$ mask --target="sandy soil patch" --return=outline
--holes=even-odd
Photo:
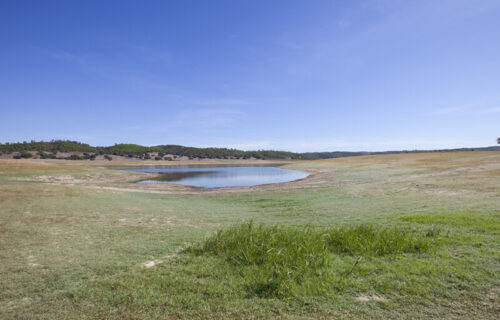
[[[141,264],[141,267],[144,268],[151,268],[155,266],[156,265],[160,264],[164,262],[163,260],[151,260],[153,261],[148,261]]]
[[[174,254],[173,254],[162,257],[159,259],[152,260],[141,263],[140,266],[143,268],[151,268],[157,265],[165,262],[165,260],[167,260],[176,256],[178,254],[176,253]]]

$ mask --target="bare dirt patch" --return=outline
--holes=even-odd
[[[141,267],[144,268],[151,268],[158,264],[160,264],[164,262],[165,261],[161,260],[157,259],[159,260],[154,260],[145,262],[141,264]]]

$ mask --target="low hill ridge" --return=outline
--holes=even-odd
[[[433,150],[410,150],[375,152],[352,152],[348,151],[316,152],[297,153],[288,151],[268,150],[242,151],[244,150],[224,148],[207,148],[189,147],[178,145],[168,145],[146,146],[135,144],[116,144],[112,146],[94,146],[76,141],[64,140],[54,140],[50,141],[36,141],[0,144],[0,152],[5,154],[20,153],[34,151],[44,154],[69,153],[76,152],[89,154],[91,153],[101,155],[115,155],[151,159],[151,153],[162,158],[166,155],[171,155],[179,157],[213,159],[277,159],[310,160],[374,154],[387,154],[417,152],[446,151],[500,151],[500,147],[496,146],[489,147]]]

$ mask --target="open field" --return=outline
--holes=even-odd
[[[0,319],[105,319],[282,318],[291,319],[328,318],[394,318],[497,319],[500,310],[500,152],[434,152],[353,157],[324,160],[278,163],[286,167],[308,171],[312,176],[296,182],[243,188],[206,190],[165,184],[146,185],[129,183],[155,174],[112,170],[113,162],[99,162],[43,160],[0,160]],[[277,162],[242,161],[188,161],[174,164],[261,164]],[[134,166],[136,162],[121,162],[122,166]],[[157,160],[140,164],[158,165]]]

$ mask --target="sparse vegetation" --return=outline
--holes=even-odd
[[[401,319],[497,319],[500,302],[500,231],[500,212],[498,204],[498,183],[500,175],[500,155],[496,152],[461,152],[456,153],[401,154],[357,157],[294,163],[287,167],[315,171],[313,176],[297,183],[262,187],[251,190],[189,190],[160,185],[152,189],[147,186],[121,183],[133,174],[135,181],[149,174],[96,168],[77,161],[72,163],[0,160],[0,285],[0,318],[5,319],[173,319],[310,319]]]

